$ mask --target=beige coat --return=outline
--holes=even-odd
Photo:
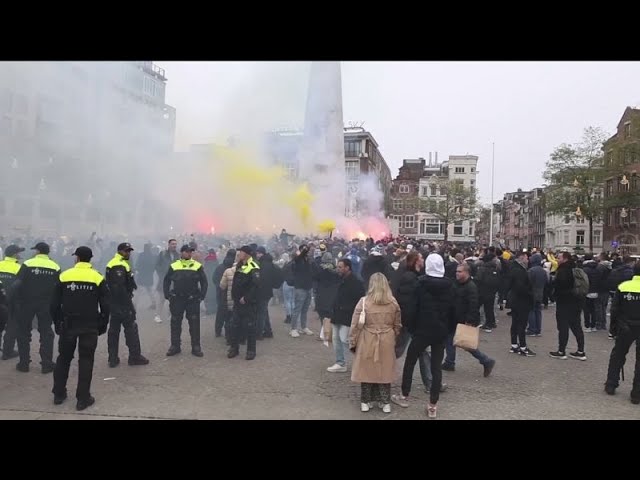
[[[232,287],[233,279],[236,269],[235,263],[231,268],[226,269],[223,274],[220,284],[220,288],[224,291],[226,291],[227,297],[227,307],[228,311],[233,311]]]
[[[365,304],[366,317],[364,326],[359,326],[358,323],[363,304],[362,298],[357,305],[353,315],[350,333],[350,348],[357,347],[353,363],[351,380],[355,382],[384,384],[391,383],[395,380],[395,343],[401,329],[401,316],[400,309],[395,299],[391,303],[384,305],[375,305],[368,299]]]

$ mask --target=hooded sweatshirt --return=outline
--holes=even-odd
[[[544,288],[547,283],[548,279],[547,273],[542,266],[542,259],[541,255],[536,253],[530,258],[531,268],[527,271],[533,291],[533,296],[534,302],[542,303],[543,297]]]

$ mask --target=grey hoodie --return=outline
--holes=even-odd
[[[534,302],[539,302],[540,304],[543,300],[543,296],[544,288],[548,281],[548,277],[546,272],[542,266],[542,257],[538,254],[534,254],[531,258],[531,267],[527,272],[532,286]]]

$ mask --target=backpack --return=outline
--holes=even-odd
[[[478,268],[477,273],[477,279],[478,283],[488,291],[491,292],[496,292],[499,288],[500,281],[496,265],[492,263],[487,263],[489,264],[483,262]]]
[[[573,272],[574,282],[573,292],[574,296],[579,297],[585,297],[589,292],[589,280],[587,275],[585,271],[580,268],[573,268]]]

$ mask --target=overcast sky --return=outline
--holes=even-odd
[[[544,166],[550,152],[559,144],[577,142],[586,126],[599,126],[612,134],[626,106],[640,105],[640,62],[342,62],[344,121],[365,121],[364,126],[376,139],[394,177],[404,158],[428,157],[428,152],[439,151],[439,160],[455,154],[474,154],[480,157],[478,183],[482,200],[489,203],[491,196],[491,143],[495,141],[495,200],[518,188],[527,189],[541,185]],[[193,143],[223,142],[231,135],[245,129],[261,130],[277,127],[302,127],[309,67],[309,62],[157,62],[167,70],[167,103],[177,108],[176,149],[183,150]]]

